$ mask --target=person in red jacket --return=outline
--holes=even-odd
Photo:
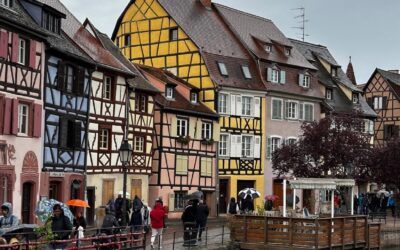
[[[154,208],[150,213],[152,231],[151,242],[151,246],[152,250],[154,247],[154,243],[157,236],[159,236],[159,245],[161,245],[162,239],[162,233],[164,225],[164,219],[166,215],[165,211],[160,202],[156,202]]]

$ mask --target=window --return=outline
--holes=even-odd
[[[66,91],[68,92],[72,92],[74,87],[74,69],[71,65],[67,65],[66,70]]]
[[[270,44],[266,44],[264,47],[265,51],[267,52],[271,52],[272,50],[272,46]]]
[[[286,104],[286,118],[289,119],[297,119],[298,117],[298,113],[297,115],[298,109],[298,103],[293,101],[287,101]]]
[[[281,138],[277,137],[272,137],[271,140],[271,153],[272,153],[281,146]]]
[[[304,113],[303,117],[305,121],[313,121],[314,119],[314,105],[312,104],[305,104],[307,103],[303,104],[304,108]]]
[[[74,65],[61,61],[60,60],[58,64],[57,77],[57,86],[59,90],[68,92],[69,93],[73,93],[79,95],[83,95],[87,93],[85,90],[86,70],[85,68]]]
[[[144,137],[142,136],[135,136],[134,139],[134,152],[144,152]]]
[[[193,103],[197,103],[198,101],[198,93],[194,92],[191,92],[190,97],[190,101]]]
[[[81,121],[77,121],[66,117],[61,117],[60,120],[59,138],[58,140],[60,148],[67,149],[82,149],[82,123]]]
[[[331,198],[332,190],[325,190],[321,191],[321,201],[326,203],[327,202],[331,202]]]
[[[188,171],[188,156],[184,155],[177,155],[176,158],[176,174],[179,175],[187,175]]]
[[[170,86],[167,86],[166,89],[166,98],[171,99],[173,99],[174,95],[174,88]]]
[[[105,76],[103,86],[103,95],[102,97],[107,100],[111,100],[112,92],[112,78],[108,76]]]
[[[7,165],[7,145],[5,144],[0,144],[0,165]]]
[[[279,99],[272,99],[272,119],[282,119],[282,105],[283,101]]]
[[[212,176],[212,158],[204,157],[202,157],[201,160],[201,164],[200,168],[201,176],[210,177]]]
[[[242,99],[242,115],[249,116],[252,114],[252,104],[253,98],[251,97],[243,96]]]
[[[186,119],[178,118],[177,121],[177,134],[179,137],[183,137],[187,136],[188,128],[188,120]]]
[[[226,94],[220,93],[219,95],[219,99],[218,104],[219,102],[218,109],[220,114],[227,114],[228,112],[229,96],[230,95]]]
[[[6,203],[4,202],[9,202],[11,199],[11,195],[8,178],[7,176],[0,176],[0,200],[1,204]]]
[[[332,94],[332,89],[326,89],[326,99],[328,100],[332,100],[332,96],[333,92]]]
[[[19,104],[18,109],[18,134],[23,135],[28,135],[29,123],[29,105],[23,104]]]
[[[174,208],[177,210],[181,210],[185,209],[186,203],[185,203],[186,201],[187,191],[175,191],[174,196]]]
[[[42,27],[49,31],[59,34],[60,32],[60,27],[61,19],[47,12],[43,12]]]
[[[128,34],[124,36],[125,47],[127,47],[131,45],[131,38],[130,34]]]
[[[284,49],[285,53],[285,55],[288,56],[290,56],[291,52],[291,48],[287,47],[285,47],[285,51]]]
[[[369,134],[373,135],[374,133],[374,121],[372,120],[367,120],[368,128],[368,130],[367,130]]]
[[[26,65],[28,55],[27,44],[28,46],[27,40],[23,39],[19,39],[18,54],[18,63],[24,65]]]
[[[209,140],[212,138],[212,123],[208,122],[203,122],[202,125],[202,139]]]
[[[218,67],[221,74],[221,75],[226,76],[228,76],[228,72],[225,64],[226,63],[218,62]]]
[[[100,129],[99,140],[99,149],[106,150],[110,149],[110,144],[111,140],[110,135],[110,129],[106,129],[102,128]]]
[[[169,31],[169,40],[172,41],[177,41],[178,39],[178,29],[176,28],[171,28]]]
[[[253,143],[253,138],[252,136],[248,136],[242,135],[242,157],[248,158],[249,157],[253,157],[253,147],[252,149]]]
[[[0,0],[0,5],[2,5],[8,7],[12,7],[12,0]]]
[[[310,82],[311,78],[310,75],[306,74],[304,75],[303,76],[301,86],[305,88],[309,88],[310,86]]]
[[[359,103],[358,94],[354,93],[352,95],[352,102],[356,104]]]
[[[272,69],[271,82],[276,83],[280,82],[279,81],[279,70],[276,69]]]
[[[219,156],[228,156],[229,148],[229,135],[225,134],[221,134],[220,136],[219,147]]]
[[[331,75],[334,77],[338,76],[337,75],[337,68],[336,67],[332,67],[331,70]]]
[[[290,137],[286,139],[286,143],[287,145],[291,145],[296,144],[297,140],[297,138],[291,137]]]
[[[245,78],[247,79],[251,79],[252,77],[248,66],[243,65],[242,67],[242,71],[244,75]]]
[[[395,137],[399,137],[399,130],[400,126],[392,124],[388,125],[384,125],[384,139],[390,139]]]
[[[385,98],[380,96],[376,96],[374,97],[373,98],[373,104],[374,109],[382,109],[386,108],[386,96]]]
[[[147,96],[142,94],[136,93],[135,104],[135,111],[140,112],[146,112]]]

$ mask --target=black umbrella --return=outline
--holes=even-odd
[[[16,226],[4,229],[4,234],[1,236],[8,240],[9,242],[9,240],[17,235],[23,235],[25,239],[30,240],[35,240],[36,238],[36,234],[33,230],[39,226],[35,224],[21,224]]]
[[[197,191],[193,192],[193,193],[186,196],[185,198],[188,200],[201,200],[203,197],[203,192],[201,191]]]
[[[289,206],[293,206],[293,194],[289,194],[288,196],[287,194],[286,201],[287,205]],[[295,200],[296,204],[298,204],[300,200],[298,196],[296,194]]]

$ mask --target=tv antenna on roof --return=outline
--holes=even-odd
[[[306,19],[305,9],[304,7],[300,7],[300,8],[293,9],[291,10],[296,10],[300,11],[300,15],[295,16],[294,18],[296,19],[300,19],[301,20],[297,22],[301,25],[300,26],[292,27],[292,28],[301,30],[301,34],[297,34],[301,36],[301,40],[304,41],[305,41],[305,37],[310,35],[305,33],[305,28],[306,23],[310,20]]]

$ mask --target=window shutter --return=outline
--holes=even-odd
[[[65,88],[65,82],[66,78],[65,73],[65,63],[61,61],[60,60],[58,64],[57,79],[57,86],[59,90],[64,90]]]
[[[30,44],[29,59],[29,67],[33,68],[34,70],[36,66],[36,41],[34,40],[30,40]]]
[[[267,159],[271,159],[271,150],[272,144],[271,146],[272,141],[271,137],[267,137]]]
[[[242,115],[242,97],[240,96],[236,96],[236,114],[238,115]]]
[[[281,70],[280,73],[280,82],[281,84],[285,84],[286,80],[286,72]]]
[[[231,115],[236,115],[237,111],[236,113],[236,97],[235,95],[231,95],[231,101],[229,106],[231,111]]]
[[[12,99],[12,119],[11,134],[16,135],[18,134],[18,107],[19,103],[18,99]]]
[[[261,152],[260,153],[261,149],[261,136],[255,136],[254,139],[254,158],[260,158]]]
[[[298,114],[299,120],[305,120],[304,104],[302,103],[300,103],[299,106],[299,116]]]
[[[15,63],[18,62],[18,55],[19,47],[18,49],[19,45],[19,36],[18,34],[14,32],[12,35],[12,54],[11,61]]]
[[[255,97],[254,100],[254,116],[256,117],[260,117],[261,111],[261,98],[259,97]]]
[[[39,138],[41,136],[41,132],[42,112],[42,105],[38,104],[34,104],[34,114],[33,137]]]
[[[370,97],[368,98],[367,99],[367,104],[373,109],[374,109],[373,100],[374,99]]]
[[[74,131],[74,147],[78,149],[80,149],[82,148],[81,133],[82,129],[81,127],[81,123],[82,122],[79,121],[75,122]]]
[[[3,58],[7,59],[8,49],[8,33],[5,31],[1,31],[0,34],[0,57]]]
[[[388,103],[387,98],[388,97],[384,96],[382,102],[382,109],[387,109]]]
[[[85,93],[85,68],[80,67],[76,69],[77,71],[76,82],[75,93],[79,95],[84,95]]]
[[[241,157],[241,135],[231,135],[231,157]]]
[[[299,86],[303,86],[304,76],[304,74],[299,74],[299,80],[298,78],[299,81],[298,82]]]
[[[7,135],[11,134],[12,116],[13,111],[12,110],[12,99],[6,97],[4,100],[4,119],[3,134]]]
[[[60,116],[59,127],[59,143],[58,143],[61,148],[67,148],[68,134],[68,119],[61,117]]]
[[[169,212],[173,212],[175,209],[175,194],[173,193],[169,193],[168,200],[168,206]]]
[[[271,82],[272,80],[272,68],[267,68],[267,81]]]
[[[368,130],[370,134],[374,134],[374,121],[370,120],[369,123],[369,130]]]
[[[285,110],[284,115],[285,115],[285,119],[287,119],[289,116],[289,108],[288,101],[285,101],[284,104],[285,108],[284,106],[285,109],[283,110]]]
[[[169,128],[170,134],[170,136],[175,137],[178,135],[177,130],[178,129],[177,126],[177,119],[175,116],[171,118],[171,127]]]

